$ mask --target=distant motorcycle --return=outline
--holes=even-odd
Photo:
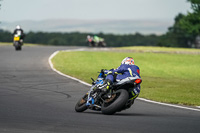
[[[99,41],[97,45],[99,47],[106,47],[106,42],[105,44],[104,40],[100,41]]]
[[[92,40],[93,41],[89,40],[87,42],[89,46],[94,47],[106,47],[106,43],[103,41],[95,42]]]
[[[100,111],[104,114],[109,115],[111,115],[117,112],[130,108],[134,102],[134,99],[132,99],[131,94],[132,90],[133,92],[136,86],[137,87],[140,83],[141,85],[142,80],[141,78],[137,76],[133,77],[129,77],[122,80],[118,82],[114,82],[112,86],[111,87],[110,91],[106,93],[99,89],[97,89],[98,87],[98,85],[102,85],[104,83],[105,79],[105,73],[108,71],[106,70],[101,70],[101,71],[97,79],[96,78],[95,82],[93,78],[92,86],[88,92],[88,93],[83,96],[77,103],[75,107],[76,112],[82,112],[88,109],[94,110],[96,111]]]
[[[103,38],[98,37],[98,41],[93,38],[94,37],[88,36],[87,35],[87,39],[86,39],[89,46],[94,47],[106,47],[106,44]]]
[[[22,48],[23,43],[23,39],[21,39],[22,34],[21,34],[20,30],[19,32],[16,32],[18,33],[14,35],[13,44],[13,45],[15,48],[15,50],[21,50]]]
[[[87,38],[87,42],[89,46],[93,47],[97,46],[96,45],[93,39],[91,38]]]

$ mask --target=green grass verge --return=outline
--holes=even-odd
[[[120,65],[122,59],[128,56],[130,56],[134,58],[136,65],[140,66],[141,72],[141,76],[143,80],[141,87],[140,97],[162,102],[179,104],[190,105],[200,105],[200,59],[200,55],[195,55],[191,54],[187,55],[183,54],[174,54],[152,53],[142,53],[110,52],[101,52],[84,51],[80,52],[59,52],[52,60],[55,68],[60,71],[64,73],[78,78],[89,83],[91,83],[90,77],[96,78],[98,74],[96,72],[103,68],[105,69],[116,68]]]
[[[12,45],[12,43],[8,42],[0,42],[0,46]]]
[[[11,45],[12,47],[13,43],[9,42],[0,42],[0,46],[7,46]],[[41,45],[42,47],[42,44],[34,44],[28,43],[24,43],[25,46],[34,46],[38,45],[36,46]]]
[[[115,49],[126,50],[134,51],[145,52],[159,52],[163,53],[161,52],[177,53],[190,53],[188,54],[192,53],[190,54],[200,53],[200,49],[195,49],[189,48],[191,49],[187,48],[179,48],[163,47],[159,47],[145,46],[147,47],[141,46],[133,46],[135,47],[131,46],[133,47],[123,47],[117,48]]]

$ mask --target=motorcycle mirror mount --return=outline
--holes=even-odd
[[[92,85],[95,85],[95,80],[91,77],[92,82],[93,80]]]
[[[94,82],[95,81],[91,76],[91,80]]]

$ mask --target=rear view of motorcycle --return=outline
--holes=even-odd
[[[135,89],[141,84],[142,80],[141,78],[137,76],[133,77],[128,77],[118,82],[114,82],[109,92],[105,92],[100,89],[98,89],[98,86],[103,84],[105,80],[105,74],[107,70],[101,70],[100,74],[99,74],[97,79],[95,80],[91,79],[93,80],[92,85],[90,89],[77,103],[75,107],[76,112],[82,112],[88,109],[94,110],[96,111],[100,111],[104,114],[109,115],[111,115],[126,109],[130,108],[134,102],[135,98],[132,94]]]
[[[18,31],[17,34],[14,35],[13,43],[13,47],[14,46],[16,51],[19,50],[21,50],[22,49],[23,39],[21,39],[21,35],[22,35],[20,31]]]

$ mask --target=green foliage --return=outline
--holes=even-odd
[[[143,35],[139,33],[131,34],[119,35],[111,34],[97,33],[99,34],[89,33],[81,33],[77,32],[67,33],[62,33],[56,32],[58,33],[38,32],[31,32],[27,33],[27,34],[24,41],[26,43],[30,43],[50,45],[55,45],[78,46],[88,46],[87,42],[86,41],[86,37],[88,34],[91,35],[96,35],[105,39],[105,41],[108,47],[112,47],[135,46],[158,46],[173,47],[200,48],[200,44],[197,40],[198,36],[200,39],[200,0],[186,0],[191,3],[191,9],[194,11],[188,13],[187,15],[179,14],[175,17],[173,26],[169,27],[167,33],[163,35]],[[0,30],[0,42],[12,42],[12,35],[11,33],[6,31]]]
[[[200,10],[200,1],[198,0],[187,0],[191,3],[191,7],[195,13],[199,12]]]
[[[175,17],[175,22],[173,26],[169,28],[169,29],[165,36],[164,35],[164,40],[161,41],[160,43],[161,43],[167,46],[167,45],[172,46],[172,45],[176,47],[184,46],[185,47],[193,47],[192,45],[194,44],[196,48],[199,48],[200,46],[197,45],[199,45],[196,41],[197,36],[199,36],[200,34],[200,1],[198,0],[187,0],[191,3],[191,7],[193,11],[194,12],[188,12],[188,14],[187,15],[179,14]]]
[[[56,33],[38,32],[31,32],[27,33],[25,38],[24,41],[26,43],[44,44],[47,45],[57,45],[76,46],[88,46],[87,41],[86,43],[86,38],[88,34],[91,35],[95,35],[92,33],[81,33],[77,32],[67,33]],[[105,43],[106,42],[108,47],[112,47],[129,46],[156,46],[160,37],[161,36],[153,35],[155,34],[149,35],[143,35],[139,33],[134,34],[122,35],[107,34],[99,33],[100,34],[95,34],[105,39]],[[10,42],[12,41],[12,37],[11,33],[3,31],[2,32],[2,37],[0,38],[0,42]],[[6,34],[10,33],[9,34],[9,35]]]
[[[196,40],[198,36],[200,39],[200,1],[198,0],[189,0],[187,1],[191,3],[191,7],[193,11],[193,12],[186,14],[188,15],[179,14],[175,17],[173,26],[169,27],[168,31],[166,34],[162,35],[143,35],[139,33],[122,35],[106,34],[100,33],[96,35],[101,37],[104,38],[106,43],[108,47],[112,47],[135,46],[154,46],[177,47],[186,47],[192,48],[190,47],[200,48],[200,43]],[[28,32],[24,41],[26,43],[32,43],[50,45],[55,45],[78,46],[89,46],[86,42],[86,37],[88,34],[90,35],[94,35],[93,33],[81,33],[77,32],[69,33],[51,33],[39,32],[35,33],[33,32]],[[11,33],[4,31],[0,30],[0,41],[3,42],[8,42],[12,41],[11,34]]]
[[[13,38],[12,39],[12,34],[10,32],[6,31],[4,31],[0,29],[0,42],[12,42]]]
[[[188,13],[187,16],[183,17],[180,21],[179,23],[181,28],[187,32],[188,33],[196,36],[199,35],[200,35],[200,22],[199,24],[200,20],[200,1],[198,0],[189,0],[187,1],[191,2],[191,7],[193,11],[192,13]]]
[[[200,22],[199,24],[200,20],[200,10],[199,12],[189,13],[187,16],[182,19],[181,19],[179,23],[181,28],[188,33],[195,36],[200,35]]]
[[[168,32],[164,35],[163,34],[161,41],[160,39],[160,44],[162,44],[169,47],[191,47],[189,41],[190,43],[193,38],[192,35],[187,32],[185,32],[187,31],[182,29],[180,25],[180,21],[186,16],[182,14],[178,14],[175,18],[174,20],[175,22],[173,26],[168,28]]]

